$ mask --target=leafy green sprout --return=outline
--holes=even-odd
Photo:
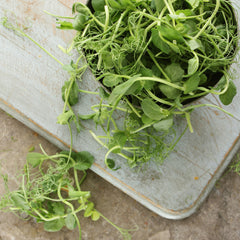
[[[91,119],[105,131],[106,137],[99,136],[99,143],[108,149],[105,159],[106,164],[110,152],[120,152],[128,161],[137,163],[140,158],[143,163],[150,159],[141,157],[151,153],[142,151],[143,156],[138,155],[139,148],[138,139],[134,134],[140,135],[139,131],[144,132],[142,141],[147,145],[151,144],[151,137],[145,138],[153,129],[159,131],[162,136],[173,127],[173,117],[178,114],[185,116],[190,131],[193,132],[189,114],[196,108],[205,106],[214,107],[230,115],[231,114],[219,107],[209,104],[204,104],[189,106],[183,106],[187,102],[210,93],[218,95],[224,104],[230,104],[236,93],[236,89],[227,72],[230,65],[234,60],[238,38],[234,14],[230,3],[222,0],[212,1],[192,1],[188,0],[182,1],[155,0],[151,1],[133,0],[120,1],[116,0],[96,1],[92,0],[91,4],[94,11],[82,3],[74,3],[72,9],[74,16],[70,17],[59,16],[46,12],[56,18],[60,29],[77,29],[77,34],[70,49],[75,48],[79,51],[80,57],[76,62],[62,67],[70,73],[70,79],[66,81],[62,89],[62,97],[65,103],[62,114],[58,118],[58,123],[65,124],[73,120],[79,132],[80,128],[79,120]],[[83,50],[87,63],[100,82],[104,85],[105,91],[97,93],[79,89],[76,79],[80,79],[87,66],[79,67],[78,61],[83,57]],[[92,106],[93,113],[86,116],[76,116],[72,108],[78,101],[79,92],[98,94],[102,99],[99,106]],[[125,112],[127,121],[124,121],[122,126],[118,126],[114,119],[115,110]],[[121,130],[129,138],[120,143],[114,140],[115,132]],[[222,76],[217,86],[207,80],[217,78],[216,72]],[[130,130],[126,129],[126,122],[131,125],[129,119],[139,123]],[[173,142],[164,149],[172,149],[177,144]],[[74,22],[61,21],[58,19],[70,19]],[[157,144],[158,150],[162,149],[161,144]],[[133,167],[138,164],[129,164]],[[127,150],[128,154],[122,152]],[[96,135],[92,134],[96,140]],[[106,139],[103,143],[101,139]],[[163,151],[163,156],[167,156]]]
[[[232,116],[232,114],[212,104],[202,104],[190,106],[184,106],[185,103],[210,93],[218,95],[223,104],[229,105],[236,94],[236,87],[230,79],[228,71],[237,51],[238,36],[234,13],[230,2],[219,0],[215,1],[176,1],[160,0],[150,1],[132,0],[120,1],[116,0],[96,1],[92,0],[93,10],[86,21],[84,30],[78,32],[75,41],[75,47],[80,51],[84,51],[88,64],[93,72],[110,93],[107,100],[112,113],[125,101],[128,114],[134,113],[141,122],[137,129],[132,129],[130,133],[138,133],[138,129],[149,131],[149,129],[165,124],[164,130],[172,129],[171,121],[165,119],[170,119],[175,115],[185,115],[190,132],[193,132],[189,114],[195,109],[204,106],[216,108]],[[98,142],[109,149],[105,159],[106,164],[110,152],[124,151],[131,146],[131,137],[127,140],[125,147],[118,144],[112,146],[112,139],[117,128],[112,119],[112,114],[105,116],[107,124],[105,129],[107,137],[99,136]],[[86,10],[88,7],[80,3],[75,3],[73,14],[82,13],[82,9]],[[212,83],[208,80],[218,78],[223,76],[216,87],[216,80]],[[110,122],[114,125],[111,135]],[[125,136],[130,136],[126,130]],[[129,161],[129,155],[124,157]],[[92,133],[97,141],[97,136]],[[101,139],[106,139],[105,143]]]
[[[80,128],[79,120],[93,119],[95,123],[103,128],[107,136],[97,136],[91,131],[92,136],[104,147],[108,149],[105,159],[106,166],[114,170],[118,169],[112,159],[108,157],[111,153],[115,153],[127,159],[129,166],[134,167],[141,165],[153,159],[163,160],[171,152],[186,130],[178,138],[166,143],[166,139],[171,131],[174,137],[173,122],[173,115],[185,115],[190,131],[193,131],[190,119],[190,112],[196,108],[206,106],[215,107],[229,114],[225,110],[210,104],[184,106],[185,101],[211,93],[220,95],[220,100],[225,104],[230,104],[236,92],[236,88],[227,73],[229,65],[233,63],[238,39],[232,8],[229,2],[218,0],[216,2],[199,0],[195,1],[186,0],[184,4],[180,1],[157,0],[153,1],[131,0],[121,1],[115,0],[97,1],[92,0],[92,5],[95,9],[94,13],[86,6],[80,3],[74,3],[73,8],[74,17],[67,17],[50,14],[57,18],[58,28],[63,29],[74,29],[78,31],[77,35],[69,49],[60,48],[67,53],[74,47],[81,53],[79,59],[69,65],[65,65],[28,35],[21,28],[10,23],[7,18],[2,18],[2,24],[22,36],[32,41],[60,64],[71,75],[62,88],[62,97],[64,101],[64,108],[58,119],[59,124],[68,125],[71,134],[70,122],[74,121],[79,132]],[[49,175],[42,170],[42,163],[48,160],[39,155],[27,155],[31,164],[39,167],[40,177],[34,176],[40,183],[46,180],[49,184],[47,189],[38,186],[36,191],[32,191],[26,183],[30,182],[29,162],[26,166],[21,189],[13,193],[12,198],[6,198],[1,201],[2,206],[11,206],[11,211],[20,210],[27,211],[29,215],[45,222],[45,230],[54,231],[61,229],[65,225],[72,230],[77,224],[81,236],[80,224],[76,215],[80,211],[85,211],[85,216],[91,216],[94,221],[101,217],[106,218],[94,209],[94,204],[88,200],[89,194],[81,191],[80,185],[84,177],[78,182],[76,171],[81,170],[73,166],[72,149],[68,153],[48,157],[52,164],[59,164],[54,157],[58,157],[68,163],[56,169],[49,167]],[[82,50],[86,57],[88,65],[96,76],[105,86],[106,92],[102,87],[100,93],[91,92],[79,89],[77,82],[86,70],[86,66],[79,66],[79,62],[82,58]],[[102,99],[99,105],[92,106],[93,114],[76,116],[72,108],[78,101],[79,92],[99,95]],[[207,85],[207,79],[213,77],[215,72],[220,72],[223,77],[216,87]],[[127,116],[122,126],[118,126],[113,117],[116,110],[122,112]],[[72,185],[67,172],[70,168],[74,168],[74,176],[77,190]],[[38,202],[31,202],[28,193],[41,198]],[[116,227],[128,239],[129,231]],[[52,190],[58,198],[40,195],[44,193],[49,194]],[[70,201],[77,200],[80,205],[76,210]],[[61,194],[64,187],[70,195],[66,198]],[[46,209],[42,204],[45,200],[51,200]],[[74,22],[61,21],[58,19],[68,19]],[[160,131],[158,135],[151,134],[156,130]]]
[[[72,231],[76,227],[78,227],[79,233],[79,239],[81,239],[81,229],[80,222],[77,215],[80,211],[84,212],[84,217],[91,217],[93,221],[97,221],[101,216],[124,236],[124,239],[130,239],[129,230],[124,229],[117,226],[95,209],[94,204],[89,199],[91,196],[90,191],[81,191],[81,185],[86,176],[86,170],[90,168],[94,160],[93,156],[87,152],[74,152],[64,151],[51,156],[50,156],[41,148],[43,153],[31,152],[27,154],[27,161],[22,176],[21,185],[19,189],[14,191],[9,191],[6,176],[4,177],[7,193],[1,198],[0,205],[0,210],[5,211],[9,211],[16,213],[23,213],[34,218],[38,222],[43,222],[45,231],[54,232],[61,230],[65,226]],[[73,179],[71,176],[71,171],[73,171]],[[80,172],[82,176],[79,182]]]

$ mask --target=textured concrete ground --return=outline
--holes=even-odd
[[[132,240],[236,240],[240,239],[240,176],[234,173],[230,172],[223,176],[199,210],[189,218],[182,220],[175,221],[162,218],[144,207],[134,200],[129,197],[89,170],[88,177],[84,183],[84,188],[92,191],[92,199],[95,203],[98,210],[118,225],[127,228],[138,226],[138,230],[132,233]],[[3,172],[9,174],[9,181],[12,188],[17,187],[18,181],[16,175],[24,164],[26,155],[30,147],[34,146],[37,151],[40,143],[48,153],[55,153],[58,149],[23,125],[19,122],[0,110],[0,158],[1,168]],[[78,234],[77,230],[71,231],[64,228],[59,233],[50,233],[44,232],[42,224],[36,223],[32,220],[25,221],[10,213],[0,213],[0,240],[74,240],[78,238]],[[80,216],[80,218],[83,234],[83,240],[113,240],[122,239],[118,232],[102,219],[97,222],[93,222]],[[0,196],[4,191],[4,184],[0,179]]]

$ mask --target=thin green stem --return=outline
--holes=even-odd
[[[153,61],[154,63],[166,79],[170,82],[171,82],[171,81],[168,76],[159,64],[155,58],[153,53],[148,49],[147,50],[147,51],[149,55]]]
[[[87,172],[85,171],[83,171],[83,175],[84,174],[80,181],[79,180],[79,185],[80,187],[82,183],[83,183],[87,176]]]
[[[56,18],[70,19],[74,19],[74,17],[62,16],[56,15],[45,10],[43,12],[47,14]]]
[[[64,199],[61,194],[61,179],[58,186],[58,188],[57,193],[60,200],[62,200],[62,202],[68,206],[69,206],[72,211],[72,213],[74,216],[78,227],[79,233],[79,240],[81,240],[81,236],[82,236],[81,232],[81,228],[79,220],[75,212],[74,206],[69,202]]]
[[[190,113],[186,112],[185,113],[185,117],[187,121],[188,127],[191,133],[193,133],[193,129],[190,118]]]
[[[137,81],[153,81],[165,84],[166,85],[167,85],[180,90],[183,91],[185,91],[184,87],[182,87],[176,84],[170,82],[164,79],[155,77],[138,77],[134,80]]]
[[[107,149],[108,149],[108,147],[105,143],[101,141],[95,133],[92,132],[94,131],[89,130],[91,131],[89,131],[93,138],[103,147]],[[126,155],[122,153],[118,153],[116,154],[126,159],[127,160],[132,161],[132,158],[127,156],[128,155]]]
[[[126,239],[131,239],[131,235],[128,233],[131,231],[136,231],[137,229],[138,228],[134,229],[126,229],[118,227],[117,225],[112,222],[106,217],[102,214],[96,210],[102,218],[106,221],[121,233],[125,240]]]
[[[225,110],[222,108],[216,105],[212,104],[201,104],[197,105],[194,105],[186,107],[187,108],[179,109],[183,112],[181,113],[185,113],[187,111],[195,109],[201,107],[210,107],[215,108],[227,114],[232,117],[234,117],[234,115],[226,110]]]
[[[215,17],[219,9],[220,5],[220,0],[216,0],[216,6],[213,12],[207,21],[201,29],[201,30],[192,38],[196,40],[205,30],[209,25],[211,22]]]
[[[130,102],[127,98],[124,98],[124,99],[127,103],[131,110],[140,118],[141,118],[141,115],[137,110]]]
[[[96,108],[105,107],[110,108],[114,108],[114,106],[106,104],[100,104],[102,105],[98,104],[96,105],[92,105],[91,108],[93,110]],[[116,109],[124,112],[129,112],[129,110],[124,108],[118,107],[116,107]]]
[[[114,150],[121,149],[121,147],[122,146],[119,145],[115,146],[108,150],[105,156],[105,160],[104,161],[106,166],[108,166],[108,162],[107,162],[109,154],[113,152]]]
[[[164,2],[170,14],[175,15],[175,12],[173,7],[171,3],[171,0],[168,2],[168,0],[164,0]]]
[[[99,92],[87,91],[88,90],[78,89],[79,92],[90,94],[97,95],[99,95]]]
[[[14,31],[18,33],[24,37],[28,38],[31,41],[41,49],[52,58],[61,65],[63,66],[64,64],[53,55],[47,50],[42,46],[35,40],[29,35],[23,31],[23,30],[18,27],[13,25],[13,24],[8,21],[7,17],[5,17],[2,22],[3,26]]]
[[[176,105],[170,102],[160,98],[155,95],[149,90],[146,89],[146,91],[149,95],[149,96],[158,102],[169,106],[173,106]]]

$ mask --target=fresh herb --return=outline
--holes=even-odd
[[[233,63],[237,50],[238,37],[236,20],[231,2],[223,0],[174,1],[168,0],[113,0],[97,1],[91,0],[87,6],[81,3],[74,3],[73,8],[73,14],[77,16],[84,13],[89,19],[85,22],[81,22],[82,30],[78,31],[74,41],[74,46],[80,53],[84,52],[88,64],[98,80],[105,88],[105,94],[99,105],[91,107],[94,113],[90,116],[96,124],[104,129],[106,136],[97,136],[91,131],[92,135],[100,144],[108,149],[105,159],[105,163],[109,168],[116,169],[115,164],[108,157],[110,153],[116,153],[126,158],[131,167],[140,166],[152,159],[162,162],[180,139],[169,141],[169,135],[173,137],[175,115],[182,115],[186,117],[189,130],[193,132],[190,119],[190,114],[193,109],[205,106],[215,107],[225,112],[217,106],[206,104],[184,107],[185,104],[209,93],[219,95],[223,104],[227,105],[231,103],[236,93],[236,88],[229,76],[229,66]],[[121,123],[115,121],[114,113],[119,111],[125,114],[125,120]],[[157,149],[158,156],[152,154],[153,149]],[[82,120],[86,119],[85,115],[80,117]],[[120,132],[124,137],[119,137]]]
[[[169,154],[180,139],[170,140],[174,138],[174,123],[175,115],[184,115],[190,131],[193,132],[190,119],[190,112],[196,108],[206,106],[214,107],[226,113],[231,114],[217,106],[206,104],[194,105],[184,108],[185,104],[209,93],[219,95],[223,104],[230,104],[236,94],[236,88],[228,73],[229,67],[234,61],[237,50],[238,37],[236,20],[231,2],[223,0],[176,1],[164,0],[128,0],[124,1],[114,0],[97,1],[91,0],[87,6],[79,2],[72,4],[73,17],[66,17],[47,13],[57,18],[58,29],[76,29],[77,33],[71,48],[77,49],[80,56],[76,63],[65,65],[45,50],[52,57],[62,65],[65,70],[71,75],[62,88],[62,97],[65,103],[62,114],[58,118],[58,123],[65,124],[74,121],[79,132],[81,127],[80,120],[92,119],[99,126],[103,128],[106,136],[97,136],[91,131],[92,136],[103,146],[108,149],[105,159],[105,163],[109,168],[116,169],[112,159],[108,158],[109,153],[116,153],[126,158],[131,167],[140,166],[152,159],[161,163]],[[78,101],[80,91],[78,83],[88,64],[97,80],[105,87],[99,89],[101,99],[98,105],[92,106],[93,113],[86,116],[81,115],[77,116],[72,108]],[[121,124],[115,120],[115,112],[125,115],[125,119]],[[84,54],[88,63],[82,67],[79,63]],[[154,158],[152,154],[153,148],[158,150],[158,157]],[[15,29],[6,21],[2,23],[9,28]],[[119,143],[119,131],[124,136]],[[22,31],[17,31],[23,35],[34,41]],[[69,19],[73,21],[62,21],[58,19]],[[90,94],[98,94],[94,92],[84,91]]]
[[[39,223],[44,223],[44,230],[51,232],[60,231],[64,226],[71,230],[78,228],[79,232],[79,239],[81,239],[81,227],[78,215],[79,212],[84,212],[84,217],[91,217],[92,221],[97,221],[101,216],[121,233],[124,239],[132,239],[128,230],[118,227],[108,219],[95,208],[94,203],[90,200],[91,194],[89,191],[82,191],[81,185],[86,176],[86,170],[90,168],[95,158],[87,152],[74,152],[64,151],[50,156],[42,149],[43,153],[31,152],[27,154],[27,162],[24,167],[20,181],[21,183],[19,189],[12,191],[8,190],[7,176],[2,175],[5,182],[7,192],[0,200],[0,211],[8,211],[33,218]],[[82,178],[79,180],[79,175]]]
[[[190,119],[191,112],[196,108],[205,106],[214,107],[226,113],[231,114],[217,106],[210,104],[202,104],[185,106],[185,104],[209,93],[219,95],[223,104],[227,105],[231,103],[236,93],[236,88],[228,73],[229,67],[233,62],[236,54],[238,37],[236,20],[231,2],[223,0],[200,0],[196,1],[164,0],[92,0],[87,6],[79,2],[73,4],[72,10],[74,17],[68,17],[60,16],[48,13],[56,18],[59,29],[78,30],[73,43],[69,49],[60,48],[67,53],[74,48],[78,50],[79,56],[76,62],[65,65],[28,35],[20,26],[11,24],[5,16],[1,22],[5,27],[32,41],[61,65],[69,74],[69,78],[62,87],[63,111],[58,117],[58,123],[69,127],[71,137],[72,129],[70,124],[73,120],[79,132],[81,128],[80,120],[91,119],[104,130],[106,136],[97,136],[91,129],[90,133],[97,142],[108,149],[105,158],[105,163],[110,169],[115,170],[119,169],[110,155],[112,153],[118,154],[126,159],[130,167],[141,166],[151,160],[162,162],[174,148],[183,135],[187,128],[177,137],[174,129],[175,115],[185,115],[189,130],[193,131]],[[130,239],[129,231],[116,226],[94,208],[94,203],[90,201],[90,191],[81,191],[81,185],[86,175],[86,170],[90,168],[94,160],[91,154],[87,152],[72,152],[72,140],[70,149],[49,157],[42,148],[43,154],[29,152],[23,174],[20,189],[11,192],[7,189],[7,194],[2,197],[0,204],[1,211],[7,209],[14,212],[25,213],[43,223],[46,231],[58,231],[64,226],[72,230],[77,226],[79,230],[79,239],[81,239],[81,228],[77,213],[84,210],[84,217],[91,217],[94,221],[102,217],[119,230],[125,239]],[[99,104],[92,106],[92,114],[86,115],[77,115],[71,107],[78,103],[80,92],[91,94],[99,94],[101,99]],[[89,66],[102,86],[99,93],[84,90],[79,88],[82,75]],[[124,120],[121,124],[115,120],[117,114],[124,115]],[[82,66],[83,53],[88,63]],[[79,182],[78,172],[82,172],[82,177]],[[2,175],[5,182],[7,187],[7,177]],[[73,171],[73,180],[69,171]]]

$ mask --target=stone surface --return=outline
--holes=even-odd
[[[150,240],[170,240],[170,231],[168,230],[164,230],[166,231],[162,231],[155,234],[148,239]]]
[[[177,221],[165,219],[157,215],[144,207],[121,191],[114,187],[91,171],[89,171],[88,176],[84,184],[84,189],[89,189],[92,193],[92,199],[95,203],[97,209],[119,226],[126,228],[133,228],[138,227],[138,230],[132,232],[132,240],[151,240],[155,239],[180,240],[240,240],[240,177],[236,173],[228,172],[221,178],[199,210],[189,218]],[[9,181],[11,189],[15,189],[19,183],[16,177],[25,162],[25,158],[29,148],[34,146],[35,150],[39,150],[39,144],[41,144],[49,154],[54,153],[59,149],[54,146],[25,126],[2,111],[0,111],[0,156],[1,170],[9,175]],[[77,230],[70,231],[64,228],[59,232],[55,233],[44,232],[42,224],[36,223],[32,220],[27,221],[20,219],[11,213],[0,213],[0,240],[68,240],[78,239],[78,234]],[[82,228],[82,240],[113,240],[122,239],[120,233],[101,218],[98,222],[93,222],[80,216],[80,220]],[[4,192],[4,185],[2,180],[0,180],[0,190],[1,196]]]

